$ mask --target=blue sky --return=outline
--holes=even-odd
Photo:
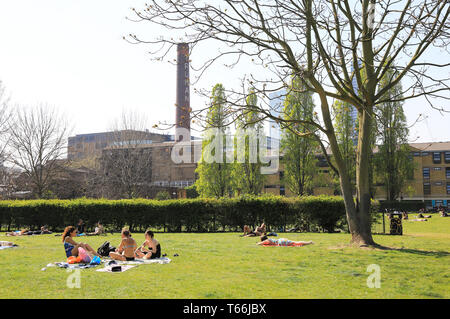
[[[12,104],[31,105],[46,103],[55,107],[65,114],[73,125],[73,134],[97,132],[108,130],[113,120],[118,117],[124,108],[129,108],[146,115],[151,125],[160,121],[173,121],[175,97],[175,67],[165,62],[152,62],[148,54],[149,48],[142,45],[132,45],[121,39],[125,34],[134,33],[151,38],[162,32],[149,24],[126,21],[125,16],[131,16],[130,7],[141,7],[145,1],[129,0],[84,0],[72,1],[50,0],[1,0],[0,5],[0,78],[11,96]],[[411,139],[418,142],[450,140],[450,114],[444,116],[427,106],[423,99],[405,102],[404,108],[409,123],[414,122],[420,113],[426,114],[428,119],[419,123],[411,129]],[[199,84],[198,88],[221,82],[227,87],[235,84],[243,75],[241,69],[226,70],[218,66],[208,73]],[[195,96],[191,90],[191,106],[202,105],[205,101]],[[450,111],[450,105],[441,105]]]

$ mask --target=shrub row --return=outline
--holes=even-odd
[[[61,231],[68,225],[75,225],[80,218],[84,221],[88,230],[94,228],[97,221],[101,221],[107,230],[119,230],[124,226],[128,226],[133,231],[143,231],[149,228],[159,231],[176,232],[184,231],[191,232],[241,231],[244,224],[254,227],[264,221],[270,230],[277,231],[295,226],[299,227],[301,231],[323,231],[330,232],[338,228],[346,229],[344,201],[339,197],[318,196],[314,197],[289,198],[278,196],[248,197],[213,199],[151,200],[144,199],[122,200],[99,200],[87,199],[65,200],[34,200],[0,201],[0,227],[10,230],[24,228],[38,229],[41,225],[48,225],[50,230]]]

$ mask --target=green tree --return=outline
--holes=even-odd
[[[202,150],[202,157],[196,170],[199,177],[195,184],[197,190],[201,197],[220,197],[229,196],[231,189],[231,164],[226,162],[226,129],[225,131],[226,121],[225,113],[226,103],[225,91],[222,84],[216,84],[213,89],[211,99],[211,103],[206,118],[205,131],[203,135]]]
[[[445,111],[441,106],[433,105],[438,100],[448,99],[449,79],[445,75],[450,67],[448,51],[440,50],[442,58],[431,62],[426,56],[444,46],[448,40],[448,23],[450,16],[450,1],[377,1],[373,0],[349,1],[278,0],[274,1],[223,1],[205,0],[201,6],[195,1],[178,1],[170,0],[162,2],[154,1],[141,10],[132,9],[140,20],[161,26],[170,32],[176,30],[184,34],[183,40],[188,41],[193,49],[202,50],[204,44],[215,43],[219,45],[215,55],[207,55],[198,71],[203,74],[222,61],[223,56],[229,57],[232,62],[226,67],[242,69],[243,64],[253,63],[257,69],[251,76],[251,83],[259,94],[265,94],[273,87],[285,86],[286,74],[293,74],[303,77],[320,102],[321,120],[315,123],[328,142],[335,164],[333,168],[338,172],[341,190],[344,199],[351,242],[360,246],[375,245],[371,232],[371,178],[370,180],[374,107],[383,101],[383,95],[405,77],[411,80],[402,100],[424,97],[433,107]],[[338,144],[332,119],[330,100],[340,100],[356,107],[358,120],[358,141],[356,149],[356,186],[348,174],[348,165],[342,155]],[[156,48],[166,45],[172,48],[174,40],[169,36],[148,40],[131,33],[128,39],[134,43],[151,43]],[[379,91],[379,82],[391,67],[393,62],[397,63],[398,75],[390,80],[388,85]],[[280,117],[264,107],[250,109],[259,112],[263,119],[268,118],[282,122]],[[231,102],[241,105],[245,92],[235,91]],[[155,58],[166,61],[168,50],[155,50]],[[382,20],[375,23],[375,11]],[[363,80],[361,70],[367,75]],[[359,61],[365,62],[359,67]]]
[[[282,129],[281,146],[281,151],[285,168],[283,181],[292,193],[300,196],[312,193],[313,181],[314,176],[318,173],[315,154],[318,150],[318,143],[315,137],[314,127],[305,123],[301,124],[301,120],[306,122],[314,120],[314,104],[311,92],[308,92],[303,82],[300,79],[293,77],[286,97],[282,114],[286,121],[294,120],[296,123]]]
[[[353,191],[356,181],[356,141],[358,134],[358,122],[357,118],[352,118],[352,112],[356,112],[353,106],[347,102],[336,100],[333,105],[333,112],[335,116],[334,121],[334,125],[337,143],[342,156],[343,161],[345,162],[346,172],[350,178]],[[339,182],[339,176],[334,176],[337,183]]]
[[[233,165],[232,176],[234,192],[238,194],[248,194],[257,195],[261,193],[265,180],[265,176],[261,172],[262,163],[259,158],[261,143],[266,138],[260,116],[258,112],[252,111],[252,107],[256,107],[258,100],[254,89],[250,89],[246,101],[247,108],[241,113],[236,122],[235,150],[234,154],[236,161]]]
[[[408,144],[408,137],[409,131],[407,124],[406,117],[403,110],[402,91],[401,83],[400,82],[387,91],[383,96],[385,102],[375,105],[375,112],[377,119],[377,129],[378,151],[375,155],[374,159],[375,165],[375,178],[381,182],[384,186],[387,200],[396,200],[399,196],[401,191],[413,169],[413,162],[410,156],[410,150]],[[385,75],[380,83],[380,89],[383,89],[389,82],[391,78],[398,75],[390,69]]]

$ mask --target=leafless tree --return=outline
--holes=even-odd
[[[145,190],[150,187],[151,179],[151,153],[150,149],[143,147],[151,143],[151,135],[146,128],[147,122],[146,117],[139,113],[131,110],[127,111],[123,110],[120,118],[116,120],[112,126],[111,133],[111,138],[112,144],[102,151],[101,164],[103,175],[104,187],[108,197],[120,197],[132,198],[145,195]]]
[[[60,171],[64,163],[63,157],[66,151],[69,128],[64,116],[60,115],[55,109],[46,105],[40,105],[34,108],[24,107],[17,107],[11,119],[9,128],[10,140],[8,148],[10,149],[11,153],[9,161],[18,168],[22,170],[33,186],[35,193],[38,198],[42,198],[56,174]]]
[[[167,30],[162,37],[147,40],[132,34],[125,38],[132,43],[145,43],[151,45],[153,58],[165,61],[171,48],[178,42],[189,42],[193,58],[197,48],[204,50],[205,45],[218,45],[219,49],[211,53],[211,57],[192,68],[200,75],[191,83],[195,83],[212,65],[225,61],[231,69],[249,62],[261,68],[259,75],[249,74],[244,83],[254,87],[258,95],[268,100],[268,94],[286,87],[290,76],[299,76],[305,83],[306,90],[314,92],[320,102],[321,120],[307,119],[297,122],[307,124],[314,128],[305,134],[322,135],[332,151],[340,180],[352,242],[361,245],[374,245],[370,227],[370,216],[369,141],[375,117],[373,110],[375,105],[382,103],[386,92],[403,80],[404,90],[390,100],[407,100],[423,96],[432,107],[442,112],[447,111],[438,105],[439,100],[449,99],[449,50],[450,4],[448,0],[363,0],[359,1],[317,0],[203,0],[162,1],[154,0],[142,8],[134,9],[132,20],[151,23]],[[356,199],[352,194],[352,185],[346,169],[347,165],[339,149],[332,121],[331,108],[333,99],[347,102],[356,107],[359,121],[359,130],[356,167]],[[286,127],[294,123],[283,121],[283,114],[275,117],[269,106],[247,106],[245,90],[229,90],[229,103],[234,104],[235,113],[242,108],[258,110],[264,118],[271,118]],[[387,85],[380,89],[379,82],[389,70],[394,75]],[[440,59],[432,58],[426,53],[439,50]],[[202,117],[200,109],[193,117]]]

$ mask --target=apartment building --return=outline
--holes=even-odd
[[[417,200],[424,201],[428,208],[443,206],[450,208],[450,142],[431,142],[429,143],[410,143],[411,155],[414,162],[414,172],[410,179],[408,179],[400,194],[400,200]],[[323,156],[317,156],[318,174],[315,176],[313,194],[316,195],[324,194],[329,195],[337,195],[339,191],[332,179],[330,175],[330,169]],[[280,164],[280,168],[277,174],[268,175],[264,186],[263,193],[268,193],[277,195],[294,196],[282,182],[284,174],[284,164],[281,156]],[[386,200],[386,193],[383,185],[376,185],[374,198],[378,200]]]

